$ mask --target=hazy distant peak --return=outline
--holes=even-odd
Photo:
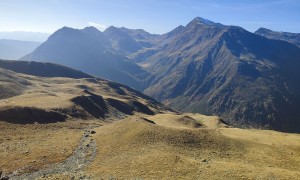
[[[281,40],[289,42],[294,44],[300,47],[300,33],[281,32],[275,31],[269,29],[263,28],[259,28],[256,32],[255,30],[255,34],[257,34],[261,36],[263,36],[270,39]]]
[[[196,22],[208,25],[214,25],[215,23],[209,20],[205,19],[201,17],[196,17],[196,19],[195,17],[193,21],[197,21]]]
[[[98,29],[92,26],[88,27],[86,27],[80,31],[82,32],[89,35],[99,38],[99,40],[101,39],[102,41],[106,41],[105,40],[103,33],[104,32],[102,32]]]
[[[92,26],[88,27],[86,27],[83,29],[77,29],[65,26],[60,29],[59,29],[51,35],[51,37],[61,35],[61,34],[66,35],[78,35],[84,33],[93,34],[97,34],[102,32],[100,31],[96,28]]]
[[[124,31],[128,31],[132,29],[130,29],[125,27],[120,27],[122,28],[118,28]]]
[[[128,33],[128,31],[133,32],[133,31],[138,33],[142,33],[151,34],[143,29],[131,29],[124,27],[119,28],[123,31],[127,31]]]
[[[253,33],[255,33],[259,34],[260,33],[279,33],[287,35],[294,35],[299,36],[300,34],[300,33],[285,32],[283,31],[273,31],[273,30],[262,27],[260,28]]]
[[[267,33],[272,32],[272,30],[262,27],[261,27],[256,31],[254,32],[257,33]]]
[[[121,28],[118,28],[114,26],[112,26],[108,27],[105,31],[102,32],[107,35],[109,34],[112,35],[112,34],[117,35],[123,35],[124,36],[125,35],[123,31],[122,32]]]
[[[105,31],[117,30],[118,28],[114,26],[109,26]]]
[[[60,29],[57,30],[59,31],[65,31],[76,30],[76,29],[69,27],[65,26]]]
[[[90,27],[85,27],[85,28],[81,30],[85,31],[96,32],[100,32],[97,28],[93,26],[88,26]]]
[[[189,24],[201,24],[208,25],[212,25],[217,24],[211,21],[200,17],[197,17],[193,19]]]
[[[186,27],[192,27],[201,25],[202,26],[213,26],[217,27],[221,27],[225,26],[219,23],[216,23],[212,21],[205,19],[201,17],[197,17],[195,18],[189,23],[188,23]]]
[[[77,35],[81,33],[80,30],[69,27],[64,26],[64,27],[61,28],[56,31],[50,36],[48,40],[51,39],[51,40],[56,39],[58,39],[62,37],[68,36],[72,36],[76,37]]]

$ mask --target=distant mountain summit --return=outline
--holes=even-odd
[[[149,74],[137,65],[131,62],[124,56],[118,54],[114,50],[105,34],[93,27],[88,27],[81,30],[67,27],[63,27],[50,36],[46,42],[39,46],[36,50],[22,58],[22,60],[35,61],[51,62],[60,64],[84,71],[84,72],[128,85],[134,88],[141,90],[144,88],[143,81]]]
[[[121,28],[117,28],[113,26],[111,26],[105,30],[104,33],[108,38],[111,44],[113,49],[123,54],[129,54],[137,51],[143,48],[142,44],[139,43],[131,37],[128,33],[128,32],[123,31]]]
[[[286,41],[294,44],[300,47],[300,33],[296,33],[282,32],[273,31],[269,29],[264,28],[260,28],[254,33],[265,37],[267,37],[265,38],[280,40]]]
[[[158,35],[151,34],[141,29],[128,29],[123,27],[119,28],[112,26],[108,28],[103,32],[109,40],[113,49],[119,53],[124,55],[128,55],[132,53],[136,52],[144,48],[149,48],[155,45],[156,44],[155,40],[160,36]]]
[[[206,26],[216,26],[223,27],[225,26],[219,23],[216,23],[212,21],[205,19],[201,17],[197,17],[195,18],[189,23],[188,23],[186,27],[191,26],[205,25]]]

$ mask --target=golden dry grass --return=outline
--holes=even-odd
[[[77,145],[83,133],[82,129],[92,123],[88,122],[68,121],[68,122],[43,125],[39,124],[29,125],[19,125],[0,122],[0,157],[1,161],[0,166],[0,170],[6,173],[10,173],[19,169],[21,169],[20,173],[31,172],[47,166],[53,163],[60,162],[70,156]]]
[[[260,130],[245,130],[234,128],[209,128],[204,126],[197,128],[186,126],[185,122],[181,123],[177,120],[188,115],[165,114],[148,116],[138,114],[113,123],[101,123],[97,121],[74,121],[45,125],[14,125],[6,123],[1,123],[1,145],[0,158],[5,160],[1,162],[1,169],[10,172],[22,167],[29,172],[46,166],[50,163],[63,161],[70,155],[79,141],[84,126],[95,124],[103,124],[103,126],[93,129],[97,132],[93,136],[97,145],[97,154],[93,162],[84,170],[84,174],[96,179],[104,178],[133,179],[231,179],[297,179],[300,175],[300,138],[298,134],[292,134]],[[58,179],[72,179],[73,174],[55,174],[46,177]],[[194,119],[206,122],[205,116],[194,114]],[[167,124],[165,118],[177,123],[178,127]],[[213,127],[221,124],[215,118],[207,117],[216,121]],[[158,124],[154,124],[146,120],[150,120]]]
[[[36,107],[48,109],[55,108],[65,108],[73,104],[69,101],[76,96],[84,94],[83,90],[87,89],[91,89],[96,93],[101,93],[105,97],[113,97],[117,99],[123,99],[125,98],[115,93],[114,89],[109,87],[108,82],[99,80],[99,83],[92,83],[85,79],[58,78],[39,78],[32,76],[28,76],[22,75],[26,77],[32,84],[28,90],[26,90],[23,94],[2,100],[0,102],[0,108],[6,106],[21,106]]]
[[[120,179],[135,179],[137,178],[148,179],[240,179],[244,178],[251,179],[297,179],[300,174],[300,145],[297,143],[300,139],[298,135],[290,135],[293,137],[289,144],[282,143],[281,141],[273,140],[274,144],[269,144],[264,141],[272,140],[272,136],[267,136],[258,141],[254,139],[246,139],[229,136],[231,129],[233,134],[238,130],[231,128],[222,129],[192,128],[173,127],[166,124],[161,125],[150,123],[138,117],[130,117],[125,120],[112,124],[98,128],[95,137],[98,149],[98,154],[95,160],[86,170],[87,173],[93,175],[95,179],[100,178],[106,179],[112,177]],[[243,136],[251,136],[253,134],[252,130],[240,130],[244,132]],[[284,134],[274,132],[276,139],[285,138]],[[266,135],[265,131],[257,130],[257,133],[262,136]],[[173,116],[175,115],[161,115],[153,117],[160,118]],[[155,121],[160,123],[165,120],[158,119]],[[147,119],[155,120],[148,116]],[[228,131],[225,136],[223,131]]]
[[[220,122],[220,121],[219,117],[215,116],[206,116],[201,114],[193,113],[176,114],[172,113],[167,113],[165,114],[159,114],[152,116],[147,116],[145,117],[159,125],[168,127],[185,129],[196,128],[201,128],[199,127],[210,129],[215,129],[221,127],[225,127],[226,125]]]

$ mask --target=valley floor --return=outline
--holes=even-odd
[[[228,127],[220,122],[218,117],[212,117],[195,114],[160,114],[152,116],[137,114],[121,120],[109,123],[100,121],[71,121],[48,124],[19,125],[0,122],[0,171],[3,176],[8,176],[12,179],[94,179],[200,179],[296,179],[300,177],[300,135],[261,130],[246,130]]]

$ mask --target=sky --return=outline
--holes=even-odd
[[[162,34],[171,30],[180,25],[185,25],[196,17],[202,17],[209,20],[227,25],[233,25],[240,26],[249,31],[253,32],[260,27],[268,28],[273,30],[300,33],[300,0],[0,0],[0,31],[22,31],[43,32],[52,33],[61,27],[66,26],[81,29],[87,26],[94,26],[101,30],[112,25],[119,27],[124,27],[138,29],[143,29],[151,33]]]

